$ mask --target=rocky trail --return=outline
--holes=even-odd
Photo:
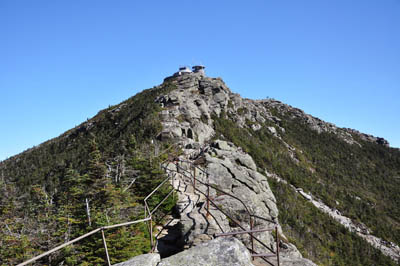
[[[161,258],[168,257],[184,250],[204,244],[215,239],[215,234],[224,232],[241,231],[225,214],[219,210],[230,210],[235,209],[241,213],[237,213],[235,218],[246,230],[250,229],[245,220],[246,215],[243,215],[243,207],[238,204],[237,200],[230,199],[217,190],[211,189],[210,195],[214,202],[218,204],[218,209],[210,203],[208,209],[209,215],[207,215],[207,201],[205,196],[207,192],[207,187],[203,185],[207,180],[207,173],[204,169],[194,168],[192,164],[195,160],[190,161],[186,155],[185,159],[177,164],[168,164],[165,168],[167,172],[171,177],[171,183],[175,189],[178,198],[176,208],[174,214],[170,216],[164,226],[158,228],[156,252],[160,254]],[[294,246],[285,243],[281,241],[281,265],[314,265],[309,261],[302,258],[300,254],[296,251]],[[268,232],[256,233],[256,237],[264,240],[268,245],[269,250],[259,244],[255,245],[257,252],[266,253],[271,251],[276,252],[272,235]],[[276,257],[271,257],[267,262],[261,258],[256,258],[252,261],[252,265],[277,265]],[[255,223],[257,229],[264,228],[273,225],[259,219]],[[250,243],[249,236],[245,234],[236,236],[248,247]],[[220,141],[213,145],[228,148],[230,144]],[[217,150],[209,146],[206,150],[213,153]],[[212,180],[216,181],[217,177],[209,177],[208,183]],[[231,152],[237,152],[236,150],[231,147]],[[194,189],[194,184],[196,185],[196,192]],[[202,155],[207,156],[208,152]],[[196,176],[196,183],[193,181]],[[241,175],[237,171],[236,175]],[[193,154],[192,150],[188,151]],[[213,167],[218,168],[215,164]]]
[[[176,242],[179,248],[189,248],[212,240],[215,233],[250,230],[251,219],[248,214],[254,215],[253,229],[274,228],[277,224],[279,234],[285,237],[278,222],[278,211],[275,198],[269,187],[267,177],[259,173],[252,157],[231,143],[221,140],[212,140],[215,134],[212,124],[212,116],[228,111],[228,102],[233,102],[238,107],[242,105],[242,99],[237,94],[233,94],[221,79],[195,75],[183,75],[170,80],[177,86],[176,90],[160,97],[156,100],[163,108],[161,115],[163,127],[160,137],[163,140],[170,140],[182,147],[184,162],[180,162],[178,166],[171,164],[167,165],[167,173],[177,173],[173,184],[178,192],[178,199],[177,213],[173,219],[179,219],[160,231],[159,250],[174,250],[167,245]],[[280,241],[281,257],[284,265],[315,265],[310,261],[303,258],[295,246],[285,241]],[[253,234],[264,244],[254,243],[254,250],[258,253],[270,253],[276,251],[276,242],[271,231]],[[210,204],[210,217],[206,217],[204,194],[207,188],[196,184],[199,193],[194,193],[190,177],[195,175],[198,181],[207,182],[211,186],[209,194],[217,206]],[[250,237],[245,234],[236,237],[246,246],[250,247]],[[254,113],[255,117],[261,121],[263,117],[258,113]],[[234,195],[237,199],[224,195],[221,191]],[[194,171],[192,167],[194,163],[199,169]],[[230,216],[229,220],[224,213]],[[218,210],[216,206],[223,208]]]

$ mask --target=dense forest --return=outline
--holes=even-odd
[[[262,128],[257,131],[251,129],[252,121],[247,121],[248,127],[238,127],[232,115],[224,113],[219,117],[213,116],[217,133],[216,138],[224,138],[241,147],[252,156],[261,172],[265,169],[278,175],[296,187],[300,187],[321,199],[328,205],[337,209],[353,220],[365,223],[375,235],[389,241],[400,243],[400,178],[400,150],[364,141],[357,136],[353,136],[362,146],[350,145],[331,133],[319,133],[311,129],[303,122],[295,119],[288,113],[284,114],[271,110],[279,119],[280,126],[286,130],[281,139],[274,137],[268,127],[277,126],[272,122],[267,120]],[[269,179],[272,189],[277,199],[280,221],[284,229],[305,256],[322,265],[390,265],[394,263],[355,234],[349,232],[341,225],[335,222],[331,218],[303,199],[296,196],[287,185]],[[295,161],[290,155],[284,141],[295,148]]]
[[[162,127],[157,114],[161,107],[153,102],[157,95],[168,92],[175,87],[167,83],[162,86],[144,91],[122,103],[102,111],[93,118],[60,136],[1,163],[0,198],[0,265],[14,265],[99,227],[145,218],[143,200],[166,176],[160,167],[160,163],[168,154],[161,152],[171,146],[167,143],[160,143],[155,139]],[[150,239],[147,226],[145,223],[105,231],[112,264],[121,262],[135,255],[150,251]],[[66,265],[105,265],[105,252],[100,232],[77,243],[40,260],[37,265],[57,265],[62,262]],[[150,207],[154,207],[170,189],[167,182],[161,189],[150,198]],[[170,197],[162,206],[157,216],[161,219],[174,205],[174,198]]]

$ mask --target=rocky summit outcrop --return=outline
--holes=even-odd
[[[254,121],[253,128],[257,131],[257,122],[262,123],[267,119],[274,119],[268,110],[258,103],[243,99],[239,95],[232,93],[221,79],[194,75],[184,75],[167,80],[176,85],[177,89],[155,100],[164,108],[161,114],[163,129],[159,137],[163,140],[171,140],[179,144],[182,148],[184,153],[181,157],[182,161],[178,165],[170,164],[166,167],[168,174],[174,174],[174,186],[177,190],[179,199],[177,208],[179,213],[174,221],[174,227],[169,227],[170,235],[167,231],[162,232],[158,242],[158,250],[162,255],[165,250],[174,250],[173,245],[179,245],[177,250],[207,243],[213,239],[216,233],[249,230],[252,225],[253,230],[270,228],[274,229],[276,225],[283,239],[280,243],[282,261],[290,265],[295,262],[299,265],[315,265],[310,261],[302,258],[295,246],[285,241],[284,235],[278,222],[278,211],[275,198],[269,187],[267,177],[259,173],[256,165],[251,156],[232,143],[214,139],[213,117],[226,113],[237,116],[236,122],[241,126],[245,126],[245,118]],[[276,242],[271,231],[253,234],[260,242],[254,241],[254,248],[256,252],[261,253],[276,252]],[[205,207],[206,200],[204,196],[208,189],[200,183],[208,183],[211,187],[209,193],[215,205],[211,204],[208,216]],[[249,234],[236,235],[247,247],[251,246]],[[194,191],[189,180],[188,173],[195,176],[199,182],[196,187],[198,191]],[[251,110],[245,115],[239,115],[241,108],[247,108]],[[220,191],[233,195],[236,199]],[[198,169],[193,168],[193,163]]]
[[[255,132],[264,127],[287,149],[287,154],[296,164],[300,163],[296,148],[285,142],[282,137],[286,131],[282,117],[301,123],[319,134],[326,132],[336,135],[338,139],[348,144],[361,146],[357,139],[373,142],[383,145],[388,145],[383,139],[363,136],[354,131],[337,127],[305,113],[301,110],[282,103],[273,99],[259,100],[244,99],[232,92],[220,78],[210,78],[203,75],[187,74],[170,77],[165,81],[177,88],[155,100],[162,108],[160,115],[163,128],[158,136],[159,140],[173,142],[181,148],[184,153],[173,163],[164,164],[165,172],[172,177],[172,184],[177,191],[178,201],[176,207],[176,212],[166,224],[158,229],[156,250],[163,258],[158,265],[253,265],[267,265],[264,261],[258,258],[250,262],[247,248],[258,254],[277,253],[275,231],[279,234],[280,265],[315,265],[312,261],[303,258],[297,248],[287,240],[278,220],[278,211],[276,199],[269,186],[268,179],[270,175],[263,169],[259,169],[250,155],[232,143],[224,140],[224,135],[217,139],[214,124],[216,118],[226,116],[240,128],[247,128],[251,132]],[[217,235],[222,232],[237,232],[247,230],[264,230],[271,230],[253,233],[254,241],[249,234],[239,234],[227,241]],[[224,253],[238,252],[245,256],[236,261],[227,261]],[[269,257],[268,261],[273,264],[277,263],[276,257]],[[242,246],[233,247],[240,241]],[[211,202],[207,201],[206,195],[210,196]]]
[[[181,144],[190,145],[202,144],[214,135],[212,116],[219,116],[223,113],[228,114],[231,119],[234,120],[239,127],[248,127],[255,131],[259,130],[267,120],[270,124],[268,128],[273,136],[284,142],[280,136],[285,133],[285,129],[282,125],[282,119],[273,114],[278,113],[297,120],[318,133],[326,132],[335,134],[340,139],[348,144],[362,146],[354,137],[357,137],[365,141],[373,142],[381,145],[388,146],[389,144],[385,139],[361,133],[356,130],[345,128],[340,128],[331,123],[323,121],[306,113],[299,109],[273,99],[253,100],[243,98],[238,94],[231,92],[221,78],[212,78],[199,75],[189,74],[166,79],[178,88],[167,95],[163,95],[156,100],[163,108],[161,115],[163,122],[163,132],[158,136],[162,139],[180,139]],[[285,144],[294,161],[297,161],[295,154],[295,148],[286,143]]]

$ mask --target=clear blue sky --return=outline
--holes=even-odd
[[[62,1],[0,0],[0,160],[4,159],[58,135],[93,116],[101,109],[120,102],[142,90],[161,83],[163,78],[171,74],[182,64],[205,63],[208,76],[221,76],[230,88],[244,97],[256,99],[273,97],[341,127],[349,127],[388,139],[392,146],[400,147],[400,0],[323,0],[197,1],[127,1],[75,0]]]

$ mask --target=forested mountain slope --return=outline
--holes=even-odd
[[[184,139],[191,139],[186,145],[204,145],[217,139],[229,141],[250,155],[255,162],[257,171],[268,176],[277,176],[286,182],[279,182],[273,178],[267,178],[277,200],[280,224],[289,241],[295,244],[304,256],[322,265],[395,265],[394,261],[322,212],[293,190],[290,186],[302,189],[368,230],[372,234],[384,240],[387,245],[400,243],[400,150],[388,147],[387,141],[349,129],[342,129],[306,114],[302,111],[272,99],[262,100],[244,99],[230,91],[221,79],[213,79],[193,74],[167,78],[162,85],[146,90],[123,102],[99,112],[95,117],[57,137],[0,163],[0,251],[1,265],[15,264],[97,227],[142,217],[142,200],[165,176],[159,165],[170,153],[180,152],[170,145]],[[136,226],[133,231],[124,229],[115,230],[110,241],[113,263],[125,260],[132,256],[150,251],[146,227]],[[42,264],[58,265],[61,261],[68,265],[104,263],[101,239],[93,238],[42,260]],[[163,206],[162,214],[168,213],[174,204],[173,199]],[[176,115],[174,124],[164,119]],[[195,95],[201,95],[203,101],[194,101]],[[90,223],[86,201],[90,207]],[[167,188],[157,196],[162,197]]]
[[[157,152],[169,147],[167,143],[152,143],[161,129],[161,124],[158,117],[159,105],[154,103],[154,98],[175,88],[168,83],[146,90],[117,105],[101,111],[91,119],[55,138],[0,163],[1,178],[0,183],[0,265],[14,265],[101,226],[143,218],[143,199],[165,176],[159,165],[166,155]],[[113,229],[108,237],[112,262],[119,262],[141,253],[150,251],[150,243],[145,224],[139,224],[129,231],[125,228]],[[82,263],[87,265],[104,264],[104,249],[100,237],[91,237],[39,261],[38,265],[48,264],[57,265],[63,261],[68,265],[77,265]],[[172,198],[163,205],[162,211],[168,212],[174,204]],[[168,188],[166,187],[152,197],[154,201],[163,196]]]

